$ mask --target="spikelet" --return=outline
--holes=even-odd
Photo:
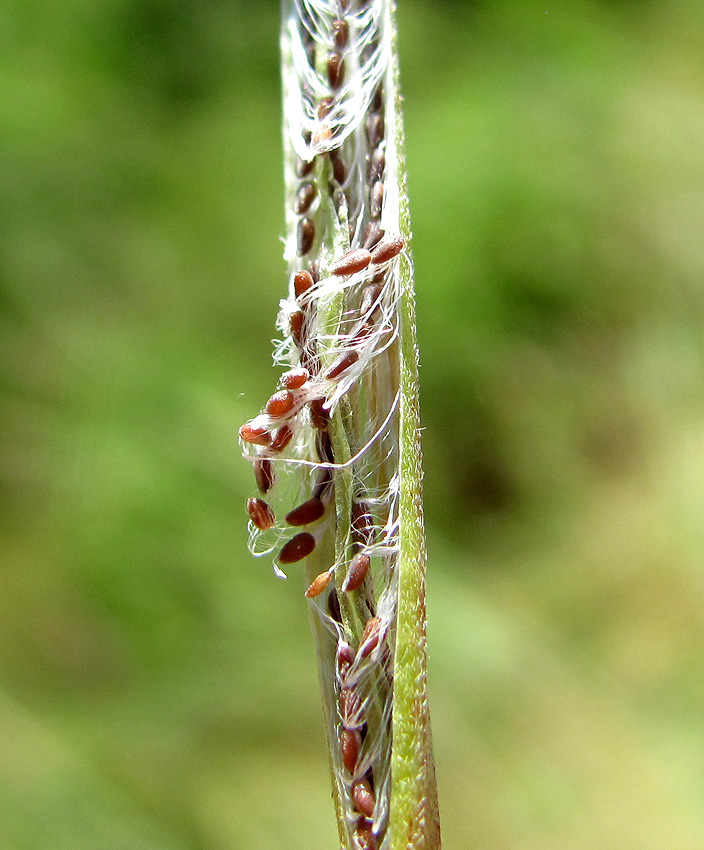
[[[285,173],[287,202],[285,255],[290,275],[289,296],[281,302],[275,359],[286,371],[260,414],[239,429],[245,456],[252,460],[259,494],[248,501],[251,552],[275,554],[274,571],[304,560],[316,642],[341,844],[345,850],[437,850],[440,842],[425,685],[425,602],[415,335],[409,222],[401,157],[403,144],[398,95],[393,6],[389,0],[284,0],[282,26]]]

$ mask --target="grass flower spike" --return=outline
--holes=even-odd
[[[306,596],[313,620],[341,846],[346,850],[431,850],[441,847],[426,691],[424,549],[413,287],[393,4],[386,0],[283,0],[282,38],[287,235],[285,253],[290,275],[289,296],[281,302],[275,359],[283,368],[280,384],[259,414],[239,429],[246,456],[252,461],[258,494],[248,500],[251,551],[258,555],[273,554],[276,574],[301,561],[307,569]]]

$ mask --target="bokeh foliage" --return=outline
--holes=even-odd
[[[246,552],[244,501],[252,488],[250,468],[239,458],[235,428],[262,405],[275,380],[269,351],[278,299],[283,293],[277,3],[248,0],[7,0],[0,11],[0,488],[0,674],[0,847],[14,850],[209,850],[335,847],[335,833],[307,614],[298,575],[283,584]],[[487,850],[700,850],[704,842],[704,343],[704,12],[692,0],[558,3],[400,0],[399,13],[419,309],[430,563],[429,590],[432,705],[446,846]]]

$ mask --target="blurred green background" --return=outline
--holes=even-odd
[[[278,65],[278,3],[273,0],[5,0],[0,9],[0,488],[0,849],[5,850],[323,850],[337,846],[315,672],[301,576],[282,583],[246,552],[244,501],[252,491],[251,469],[239,456],[235,429],[261,406],[274,384],[270,339],[286,282],[279,238],[283,228]],[[429,550],[430,680],[445,846],[464,850],[702,850],[704,837],[704,13],[700,0],[399,2],[421,348]]]

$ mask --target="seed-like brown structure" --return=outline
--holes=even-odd
[[[342,83],[344,79],[344,63],[341,54],[337,53],[332,53],[328,55],[327,66],[327,72],[329,84],[332,89],[337,89]]]
[[[309,403],[309,407],[311,419],[314,428],[321,430],[327,429],[329,425],[331,417],[330,412],[324,406],[326,399],[322,397],[320,398],[314,399]]]
[[[372,617],[367,622],[360,643],[358,653],[361,658],[365,658],[375,649],[379,642],[381,621],[378,617]]]
[[[331,274],[339,276],[344,276],[353,274],[363,270],[371,263],[371,252],[363,247],[349,252],[339,259],[331,264],[330,269]]]
[[[340,156],[338,149],[334,149],[329,152],[329,158],[332,166],[334,179],[341,185],[345,183],[347,174],[345,166]]]
[[[309,271],[301,270],[294,275],[294,293],[297,299],[300,299],[314,284],[313,277]]]
[[[265,458],[254,460],[253,467],[255,478],[259,491],[266,494],[274,485],[274,475],[273,466],[270,460]]]
[[[383,139],[385,130],[383,117],[378,113],[375,112],[370,115],[367,120],[367,131],[370,148],[376,148]]]
[[[340,736],[340,746],[343,764],[345,768],[350,774],[354,773],[358,761],[361,745],[361,734],[356,730],[352,730],[342,729]]]
[[[370,216],[375,219],[380,217],[383,205],[384,187],[383,181],[377,180],[372,186],[370,193]]]
[[[309,555],[314,551],[316,544],[315,538],[309,532],[301,532],[293,537],[284,545],[279,554],[278,561],[282,564],[290,564],[298,562]]]
[[[376,90],[373,97],[371,104],[371,111],[381,113],[383,110],[383,86],[379,85]]]
[[[341,640],[338,643],[336,653],[336,662],[337,676],[343,682],[346,674],[353,662],[355,656],[351,646],[347,643]]]
[[[375,307],[374,313],[380,304],[380,298],[383,288],[383,282],[376,283],[372,282],[364,288],[360,310],[361,316],[366,316],[372,308],[374,305]]]
[[[369,818],[373,817],[375,805],[375,799],[374,794],[369,783],[366,779],[361,779],[354,783],[352,790],[352,795],[355,807],[359,812]]]
[[[288,425],[284,425],[275,432],[271,445],[271,450],[275,452],[282,452],[289,444],[293,437],[293,430]]]
[[[294,341],[299,348],[303,348],[303,338],[305,319],[305,314],[301,311],[295,311],[290,316],[289,323],[292,337]]]
[[[338,356],[331,366],[324,372],[324,378],[332,380],[338,377],[355,363],[359,358],[359,353],[353,349]]]
[[[301,526],[309,524],[321,518],[325,512],[325,506],[319,498],[314,497],[295,508],[287,514],[286,519],[287,524],[294,526]]]
[[[304,595],[309,598],[314,598],[320,595],[328,585],[332,577],[332,573],[329,570],[318,575],[309,586]]]
[[[382,230],[378,221],[370,221],[367,226],[364,234],[363,247],[371,251],[376,245],[384,234],[384,231]]]
[[[334,104],[334,97],[327,96],[323,97],[319,103],[317,111],[318,118],[322,120],[332,111]]]
[[[303,218],[299,220],[297,228],[297,252],[300,257],[307,254],[312,248],[315,237],[315,226],[312,220],[308,218]]]
[[[268,503],[262,499],[253,497],[247,500],[247,511],[252,522],[255,527],[262,531],[266,531],[274,526],[276,521],[274,512]]]
[[[313,183],[309,181],[301,183],[296,193],[294,201],[294,212],[299,215],[307,212],[311,205],[316,195],[316,189]]]
[[[349,33],[349,28],[348,23],[344,20],[335,20],[332,25],[332,34],[335,45],[338,49],[342,49],[347,45]]]
[[[310,374],[307,369],[300,367],[295,367],[282,374],[279,382],[282,387],[291,390],[299,389],[309,380]]]
[[[385,236],[376,246],[372,252],[372,262],[376,264],[385,263],[399,254],[405,245],[405,240],[399,235],[394,236]]]
[[[291,412],[295,404],[295,396],[289,389],[283,389],[273,394],[268,400],[265,408],[266,412],[269,416],[278,418],[286,415]]]
[[[304,160],[299,157],[296,161],[295,170],[297,177],[302,178],[310,174],[314,168],[315,162],[315,158],[309,161]]]
[[[254,445],[267,446],[271,445],[272,437],[271,433],[264,425],[256,425],[251,421],[241,426],[239,430],[240,437],[246,442]]]
[[[357,553],[352,559],[346,576],[341,589],[345,592],[357,590],[363,584],[368,573],[371,561],[370,556],[365,553]]]

